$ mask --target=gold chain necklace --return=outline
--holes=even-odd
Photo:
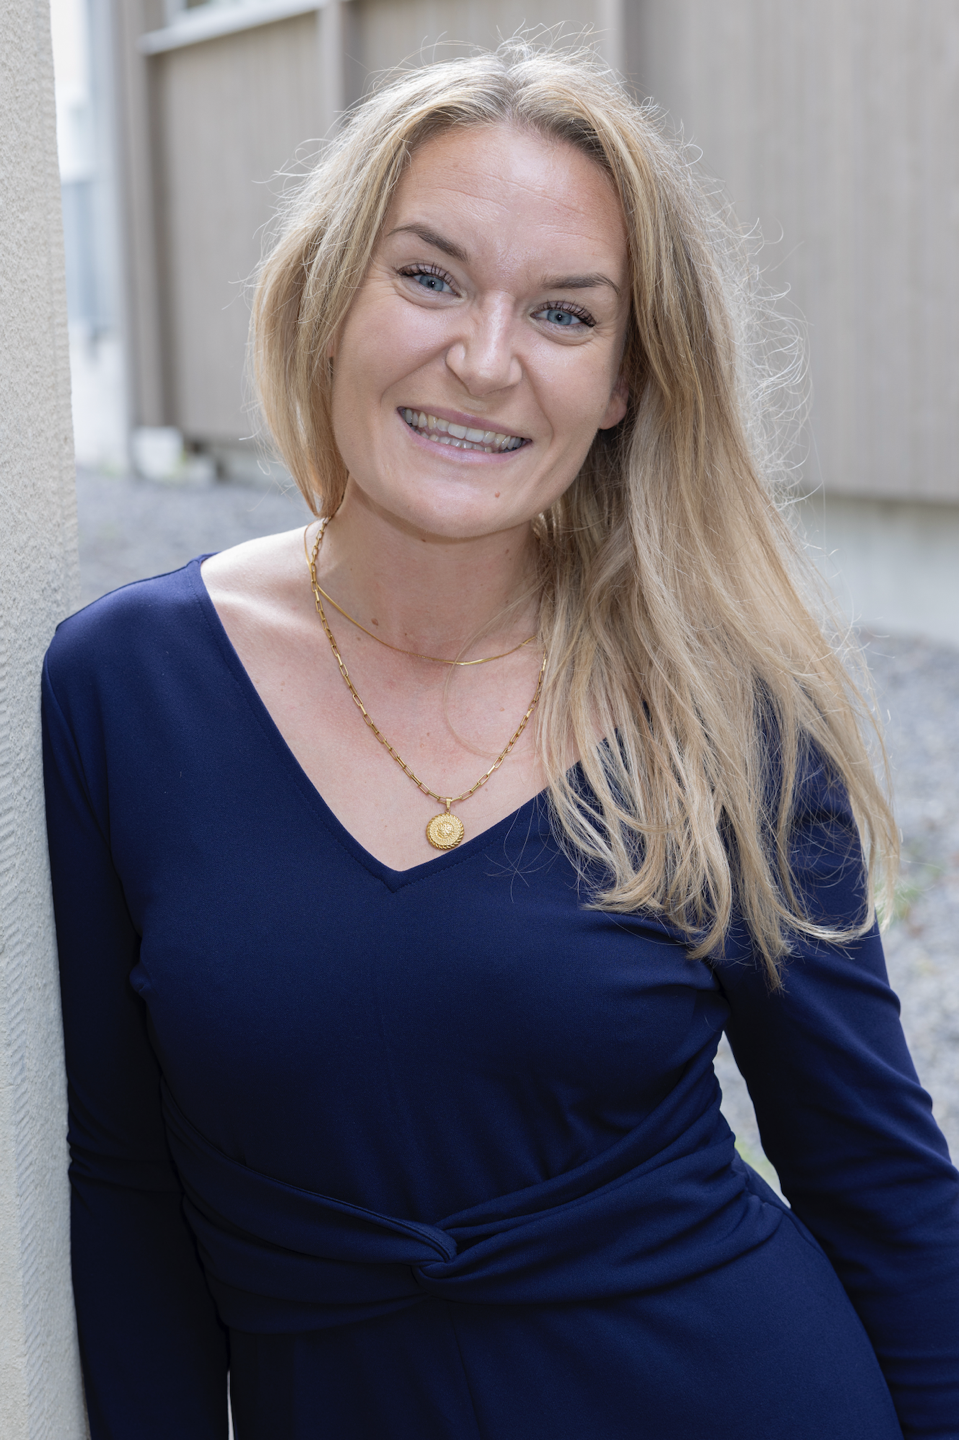
[[[451,813],[451,804],[467,800],[484,785],[510,754],[525,729],[541,694],[547,658],[545,652],[533,698],[518,728],[493,764],[470,789],[457,796],[445,797],[433,791],[419,779],[382,734],[366,710],[352,682],[326,618],[316,572],[318,554],[329,518],[321,521],[312,553],[307,555],[316,609],[341,675],[366,724],[394,761],[422,792],[446,806],[445,811],[433,817],[426,826],[426,838],[434,848],[445,851],[456,847],[464,839],[465,827],[459,817]]]
[[[386,641],[364,626],[352,616],[314,580],[314,587],[325,600],[355,627],[378,643],[396,652],[431,662],[450,666],[467,667],[485,664],[509,656],[536,640],[536,635],[531,635],[507,652],[468,661],[460,660],[449,660],[411,651],[394,645]],[[309,552],[307,546],[308,524],[304,530],[304,550],[309,564]],[[321,541],[328,519],[322,522],[318,537]]]

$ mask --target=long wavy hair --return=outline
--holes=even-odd
[[[631,400],[623,422],[599,433],[570,489],[537,521],[541,586],[540,637],[549,657],[537,728],[557,832],[590,875],[603,875],[592,902],[617,912],[652,911],[682,928],[694,956],[716,955],[737,906],[775,984],[793,936],[848,941],[873,923],[877,876],[892,876],[898,836],[866,743],[869,717],[854,649],[828,638],[812,604],[808,563],[773,498],[782,473],[782,382],[796,379],[796,354],[780,326],[769,340],[769,308],[759,299],[748,244],[707,190],[652,105],[638,105],[591,51],[563,52],[513,40],[491,52],[394,74],[354,110],[281,215],[277,238],[260,269],[253,306],[252,352],[256,387],[274,440],[314,514],[335,513],[349,478],[332,431],[330,346],[364,277],[397,184],[417,147],[450,128],[509,123],[583,150],[612,179],[626,217],[632,309],[622,365]],[[823,926],[807,914],[790,866],[790,833],[809,766],[821,767],[848,792],[863,844],[867,876],[862,913],[840,929]],[[588,787],[566,768],[570,754],[578,754]]]

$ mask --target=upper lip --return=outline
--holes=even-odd
[[[511,428],[502,422],[493,420],[488,417],[482,417],[435,406],[431,404],[410,403],[398,406],[398,412],[408,409],[469,428],[525,439],[529,438],[520,430]]]

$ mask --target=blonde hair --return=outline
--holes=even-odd
[[[680,146],[666,136],[651,105],[638,106],[591,52],[561,53],[512,40],[498,49],[395,75],[352,113],[286,211],[278,239],[261,267],[254,301],[253,356],[259,394],[274,440],[315,514],[335,512],[348,479],[332,431],[330,345],[364,276],[396,186],[413,151],[450,128],[509,123],[576,145],[608,173],[621,200],[628,236],[633,303],[622,369],[631,395],[628,415],[613,431],[600,432],[570,489],[537,522],[541,561],[540,635],[549,657],[537,725],[558,833],[591,874],[597,862],[606,878],[594,902],[615,912],[652,911],[682,927],[696,957],[716,954],[738,905],[774,985],[794,934],[848,941],[873,922],[874,881],[882,859],[890,875],[897,835],[862,736],[863,699],[803,595],[804,556],[771,498],[777,452],[769,424],[770,368],[750,332],[750,268],[742,239],[698,183]],[[862,836],[869,880],[862,914],[840,929],[821,926],[806,914],[790,867],[790,835],[803,777],[815,765],[846,789]],[[588,791],[564,768],[569,754],[579,754]]]

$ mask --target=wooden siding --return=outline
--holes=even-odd
[[[959,500],[959,52],[959,9],[953,0],[810,0],[794,5],[757,0],[645,0],[629,7],[630,66],[640,90],[653,95],[703,150],[705,167],[725,181],[740,217],[748,225],[758,220],[769,243],[764,258],[771,286],[791,286],[791,298],[806,317],[813,389],[813,446],[805,468],[805,484],[841,494],[921,500]]]
[[[242,390],[247,308],[242,286],[259,256],[261,231],[276,198],[270,177],[325,128],[333,111],[359,95],[371,75],[401,62],[455,53],[458,42],[490,44],[520,27],[562,23],[567,34],[590,25],[604,34],[603,49],[644,94],[652,94],[703,151],[705,168],[723,180],[743,222],[760,224],[767,239],[763,262],[771,286],[790,289],[790,301],[807,319],[814,402],[805,484],[839,494],[959,502],[959,146],[959,9],[952,0],[810,0],[792,7],[764,0],[467,0],[354,0],[320,11],[144,59],[152,91],[152,161],[142,137],[130,171],[129,192],[145,196],[147,161],[153,166],[157,224],[148,223],[146,201],[133,207],[131,272],[140,275],[129,322],[140,378],[140,418],[157,424],[161,416],[195,439],[234,439],[252,430]],[[145,15],[158,0],[120,0],[124,16]],[[346,51],[338,79],[323,34]],[[133,114],[132,135],[142,135],[144,123]]]
[[[417,64],[465,52],[470,45],[494,46],[523,27],[533,30],[540,26],[562,26],[560,33],[575,33],[588,27],[608,29],[615,8],[601,0],[495,0],[354,0],[359,22],[362,62],[367,72],[375,73],[407,60]]]
[[[157,241],[155,178],[158,149],[152,102],[152,71],[137,47],[140,34],[162,23],[164,0],[118,0],[112,11],[115,54],[114,93],[116,110],[114,120],[121,224],[123,337],[129,396],[128,406],[130,425],[163,425],[169,414],[163,381],[164,338],[159,265],[161,248]]]
[[[431,48],[439,38],[492,45],[525,23],[532,26],[557,19],[552,0],[356,0],[348,4],[167,51],[150,58],[156,156],[155,204],[160,253],[155,262],[162,320],[155,343],[162,352],[152,371],[152,396],[163,393],[165,418],[195,441],[233,441],[252,434],[256,423],[245,379],[245,353],[249,308],[248,280],[261,252],[262,238],[282,186],[276,173],[310,154],[330,122],[331,57],[323,52],[323,26],[338,25],[345,54],[343,102],[348,103],[362,92],[370,75],[419,55],[440,58],[457,50],[454,44]],[[569,0],[566,30],[601,23],[611,11],[609,0]],[[143,413],[154,424],[159,402],[152,398]],[[144,276],[140,301],[146,306],[150,292]]]

